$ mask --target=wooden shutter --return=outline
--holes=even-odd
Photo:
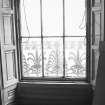
[[[97,72],[98,63],[99,57],[99,42],[102,41],[103,41],[104,37],[104,0],[91,0],[91,64],[92,78],[91,77],[93,85],[95,85],[96,78]]]
[[[15,21],[15,13],[14,4],[15,0],[0,0],[0,39],[1,55],[1,59],[2,69],[1,69],[3,85],[2,94],[3,94],[2,98],[3,100],[3,104],[5,104],[5,105],[13,101],[14,99],[16,83],[18,82],[18,67],[17,63],[18,65],[17,58],[17,47],[16,38]]]

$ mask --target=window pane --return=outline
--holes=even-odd
[[[43,14],[42,12],[43,16],[43,32],[44,36],[62,36],[63,34],[63,7],[62,0],[42,0],[42,10]]]
[[[65,73],[66,77],[73,78],[85,78],[86,76],[86,42],[85,37],[74,37],[76,38],[70,37],[66,37],[65,40],[66,47],[65,48],[65,71],[66,71]]]
[[[86,14],[85,11],[86,13],[85,8],[85,0],[65,0],[65,30],[66,36],[75,36],[73,35],[78,36],[84,35],[85,37],[86,33],[86,27],[85,18]]]
[[[24,36],[40,36],[41,34],[41,27],[40,23],[41,25],[40,20],[40,0],[20,0],[21,2],[21,35]]]
[[[50,77],[58,77],[63,76],[63,42],[62,44],[63,40],[62,38],[44,38],[44,70],[45,76]]]
[[[42,59],[41,44],[41,39],[39,38],[28,38],[30,39],[26,42],[27,39],[26,38],[22,38],[22,46],[21,44],[22,48],[22,60],[23,74],[24,77],[38,77],[42,76]]]

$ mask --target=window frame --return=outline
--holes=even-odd
[[[86,21],[87,19],[86,24],[86,43],[87,41],[86,46],[86,78],[60,78],[62,77],[58,78],[60,77],[55,78],[55,77],[53,78],[49,77],[51,78],[43,77],[45,78],[41,77],[24,77],[22,74],[22,59],[21,40],[20,41],[21,35],[21,19],[20,10],[21,12],[20,7],[20,0],[16,0],[15,4],[16,18],[16,30],[18,41],[17,39],[18,43],[17,47],[18,49],[18,57],[19,61],[18,59],[19,63],[18,61],[19,71],[19,77],[20,81],[62,81],[67,82],[65,81],[74,82],[79,81],[86,82],[90,82],[91,80],[92,71],[91,70],[91,57],[90,59],[91,55],[91,50],[90,52],[91,46],[91,27],[90,29],[91,23],[91,10],[90,5],[91,7],[91,1],[89,0],[85,0],[86,4],[85,2],[86,7],[87,15]],[[64,25],[64,20],[63,23]],[[63,10],[64,12],[64,9]]]

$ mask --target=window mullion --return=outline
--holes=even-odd
[[[40,0],[40,13],[41,25],[41,40],[42,52],[42,77],[44,77],[44,55],[43,42],[43,25],[42,12],[42,0]]]
[[[63,0],[63,77],[65,77],[65,0]]]

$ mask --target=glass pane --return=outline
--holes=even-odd
[[[42,56],[41,43],[41,39],[39,38],[28,38],[30,39],[26,42],[27,39],[26,38],[22,38],[22,46],[21,44],[22,48],[22,60],[23,74],[24,77],[41,77],[42,75]]]
[[[66,77],[73,78],[85,78],[86,76],[86,42],[85,37],[74,37],[76,38],[70,37],[66,37],[65,40],[65,46],[66,44],[65,51],[65,73]]]
[[[63,76],[63,42],[62,44],[63,40],[62,38],[44,38],[44,75],[48,77],[58,77]]]
[[[85,0],[65,0],[65,32],[66,36],[79,36],[84,35],[85,37],[86,33],[86,25],[85,20],[86,16],[85,5]]]
[[[63,7],[62,0],[42,0],[42,5],[43,19],[43,32],[44,36],[62,36],[63,34]]]
[[[21,2],[21,9],[20,7],[21,13],[21,35],[24,36],[40,36],[41,34],[41,30],[40,15],[40,0],[20,0]]]

